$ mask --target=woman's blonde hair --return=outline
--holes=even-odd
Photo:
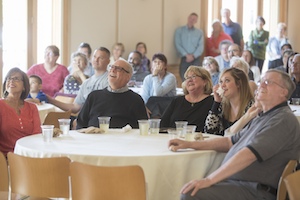
[[[219,83],[222,77],[225,73],[230,73],[230,75],[234,78],[236,86],[237,86],[239,94],[240,104],[239,110],[237,115],[236,120],[240,119],[242,117],[247,105],[251,99],[255,99],[250,88],[248,78],[246,74],[241,70],[237,68],[227,68],[225,69],[224,69],[220,76],[219,81]],[[223,98],[223,112],[222,110],[225,119],[228,120],[230,119],[231,107],[230,100],[225,98]]]
[[[207,70],[202,67],[194,66],[190,66],[186,71],[184,75],[185,79],[186,78],[189,72],[193,72],[196,75],[200,77],[204,80],[207,80],[207,83],[204,88],[204,94],[209,95],[212,93],[213,84],[211,78],[210,74]],[[182,84],[183,91],[185,95],[189,94],[189,93],[186,88],[186,82],[185,80]]]
[[[212,24],[212,28],[215,23],[219,24],[220,28],[221,28],[221,32],[224,32],[223,26],[220,20],[218,19],[214,19],[216,20],[213,20]],[[212,32],[213,34],[213,31]]]

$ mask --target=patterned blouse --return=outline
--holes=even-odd
[[[222,113],[223,107],[223,103],[215,102],[214,103],[211,110],[210,110],[206,119],[204,128],[204,132],[207,133],[224,136],[224,131],[235,123],[237,120],[234,122],[230,122],[224,118],[224,116]],[[243,114],[244,115],[248,110],[255,102],[254,98],[253,100],[252,98],[248,103]]]
[[[68,75],[67,77],[66,75],[66,79],[65,77],[63,88],[64,86],[64,93],[67,94],[75,94],[77,95],[79,91],[80,87],[81,84],[76,80],[74,76],[70,75]],[[88,79],[88,76],[87,77]]]

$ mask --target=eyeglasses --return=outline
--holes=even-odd
[[[203,64],[205,65],[204,66],[210,65],[215,63],[211,62],[207,62]]]
[[[300,62],[292,62],[292,65],[299,66],[300,66]]]
[[[284,89],[286,88],[282,86],[274,81],[273,81],[269,79],[265,79],[267,80],[262,79],[260,83],[261,85],[263,83],[267,85],[272,85],[273,83],[279,86]]]
[[[45,51],[45,55],[51,55],[49,56],[53,55],[53,52],[47,51]]]
[[[109,70],[115,69],[117,72],[121,72],[122,70],[126,72],[126,73],[130,73],[130,72],[126,70],[122,67],[113,65],[109,65]]]
[[[194,80],[195,80],[196,77],[201,77],[197,75],[193,75],[189,77],[185,77],[185,81]]]
[[[23,78],[19,77],[7,77],[6,81],[9,82],[9,81],[18,82],[23,81]]]
[[[228,50],[228,53],[234,53],[239,52],[239,50]]]

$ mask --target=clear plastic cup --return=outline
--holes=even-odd
[[[144,136],[148,135],[149,131],[149,121],[147,120],[138,120],[139,125],[140,135]]]
[[[186,129],[185,140],[188,141],[194,141],[194,139],[196,127],[195,125],[187,125]]]
[[[292,98],[292,101],[293,105],[300,105],[300,98]]]
[[[180,133],[179,138],[183,138],[185,137],[186,129],[188,122],[186,121],[178,121],[174,123],[176,124],[176,130],[181,131],[181,135]]]
[[[178,138],[181,133],[181,131],[179,131],[176,129],[168,129],[168,133],[170,141],[171,139],[175,139]]]
[[[151,134],[159,134],[160,123],[161,119],[149,119],[150,133]]]
[[[44,142],[51,142],[53,137],[53,131],[54,125],[42,125],[41,127],[42,129],[42,133]]]
[[[104,130],[105,132],[106,133],[107,133],[109,129],[109,125],[111,117],[108,117],[104,116],[102,117],[98,117],[99,123],[99,128]]]
[[[58,119],[60,127],[60,130],[63,131],[63,135],[68,135],[69,133],[70,125],[70,121],[72,120],[68,119]]]

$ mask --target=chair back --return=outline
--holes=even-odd
[[[71,182],[72,190],[72,200],[93,199],[101,199],[120,200],[118,199],[127,200],[145,200],[146,198],[145,177],[142,168],[139,166],[126,166],[112,167],[94,166],[80,163],[76,162],[72,162],[70,165]]]
[[[169,97],[163,97],[151,96],[148,100],[146,106],[152,113],[150,116],[150,118],[161,118],[164,112],[169,105],[172,101],[174,99],[178,97],[179,96]]]
[[[13,153],[8,153],[8,159],[10,168],[11,186],[11,192],[14,193],[32,196],[36,197],[51,198],[69,198],[69,169],[70,159],[66,157],[40,158],[34,158],[21,156]]]
[[[287,189],[289,195],[289,199],[292,200],[299,200],[300,198],[300,191],[299,187],[300,183],[300,171],[296,171],[296,172],[291,174],[287,176],[283,179]]]
[[[71,110],[69,110],[65,112],[50,112],[46,115],[43,125],[54,125],[55,128],[59,128],[59,124],[58,119],[69,119],[71,114]]]
[[[283,181],[284,178],[288,175],[292,173],[293,173],[294,170],[297,162],[296,160],[290,160],[286,166],[283,172],[279,181],[277,195],[277,200],[285,200],[287,196],[287,190],[285,185]]]
[[[9,181],[8,168],[6,159],[3,153],[1,151],[0,153],[0,191],[9,191]]]

